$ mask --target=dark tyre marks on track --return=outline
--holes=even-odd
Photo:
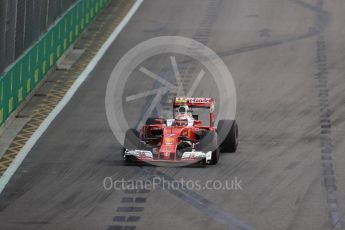
[[[255,228],[243,222],[233,215],[219,208],[213,203],[197,193],[186,189],[179,189],[175,190],[168,190],[168,192],[191,206],[228,229],[237,230],[254,230]],[[193,39],[205,45],[209,42],[209,38],[211,34],[212,25],[213,25],[217,17],[222,1],[220,0],[208,0],[207,6],[205,14],[192,38]],[[182,81],[183,88],[185,89],[189,86],[196,71],[195,64],[185,60],[180,67],[185,74],[183,76]],[[150,180],[156,177],[167,179],[173,182],[173,178],[162,172],[150,167],[140,167],[140,170],[146,178]],[[171,113],[171,104],[170,100],[177,95],[177,92],[171,92],[163,98],[162,111],[159,111],[160,114],[167,114]],[[163,77],[166,75],[161,73],[167,71],[167,70],[163,68],[160,75]],[[150,101],[147,99],[145,109],[150,105]],[[198,47],[193,48],[189,51],[193,53],[193,49],[198,49]],[[110,226],[110,229],[115,229],[116,226]],[[154,86],[156,88],[157,81]],[[122,230],[126,228],[118,228]]]
[[[317,6],[313,8],[319,12],[317,19],[317,29],[322,32],[318,35],[316,43],[316,54],[315,63],[317,68],[317,72],[315,75],[316,85],[318,92],[320,111],[320,136],[321,156],[321,160],[323,175],[323,180],[326,191],[329,216],[332,229],[344,229],[343,219],[338,206],[337,189],[336,180],[334,172],[334,166],[332,152],[333,154],[333,149],[331,133],[331,112],[329,108],[329,94],[328,79],[329,73],[328,68],[325,36],[323,32],[329,20],[328,14],[323,13],[323,0],[319,0]]]
[[[137,226],[136,225],[141,219],[140,213],[144,211],[144,206],[147,200],[145,196],[149,191],[144,189],[128,189],[124,191],[126,195],[122,197],[121,202],[121,206],[117,207],[116,211],[117,215],[113,219],[114,222],[118,224],[112,225],[108,227],[108,230],[135,230]]]
[[[206,12],[199,25],[196,31],[192,37],[192,39],[197,41],[205,45],[207,45],[209,41],[210,36],[212,27],[217,16],[222,0],[209,0],[207,4],[207,8]],[[193,77],[197,74],[196,69],[195,62],[191,63],[187,60],[188,61],[184,61],[180,67],[183,72],[186,72],[182,77],[182,84],[184,89],[187,89],[191,85]],[[168,98],[165,98],[163,106],[163,114],[171,114],[171,101],[173,97],[177,96],[177,92],[171,92],[168,96]],[[199,47],[192,47],[190,51],[192,53],[199,49]],[[178,81],[177,84],[181,84]],[[185,96],[184,94],[179,96]]]
[[[307,9],[316,14],[317,18],[322,18],[322,24],[315,23],[315,25],[310,26],[308,31],[304,34],[288,37],[284,39],[275,40],[257,44],[242,47],[226,51],[216,53],[221,57],[225,57],[243,53],[253,51],[260,49],[272,47],[286,44],[314,37],[320,35],[324,30],[324,29],[329,22],[330,17],[328,12],[323,10],[321,8],[299,0],[288,0],[293,3],[301,6]]]
[[[235,230],[255,230],[255,228],[243,222],[236,217],[234,215],[219,208],[213,203],[199,194],[193,191],[188,189],[180,182],[177,187],[176,184],[178,182],[168,175],[153,168],[143,168],[143,174],[148,180],[152,180],[156,177],[161,178],[164,184],[162,185],[166,188],[178,187],[178,189],[167,189],[166,191],[188,204],[197,209],[216,222],[224,226],[228,229]],[[174,184],[174,186],[171,185]]]

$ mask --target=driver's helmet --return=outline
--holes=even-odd
[[[184,105],[182,107],[181,105],[178,109],[176,117],[176,120],[187,120],[188,118],[192,118],[192,114],[190,108],[188,106]]]

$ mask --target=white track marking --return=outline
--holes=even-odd
[[[52,122],[68,103],[71,99],[78,89],[89,75],[114,41],[120,33],[128,23],[143,2],[145,0],[136,0],[136,1],[130,10],[125,17],[102,46],[95,56],[84,70],[76,80],[59,103],[41,124],[37,130],[33,134],[20,151],[15,158],[11,164],[0,178],[0,193],[2,192],[9,181],[20,165],[32,148],[42,135],[47,129]]]

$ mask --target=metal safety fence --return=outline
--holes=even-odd
[[[49,70],[53,67],[61,56],[70,46],[101,9],[105,7],[111,0],[77,0],[57,21],[52,15],[51,18],[40,16],[48,21],[46,25],[50,25],[46,32],[23,53],[20,57],[16,59],[15,63],[8,67],[4,73],[0,77],[0,127],[10,115],[31,92],[44,77]],[[35,35],[40,34],[40,28],[35,31],[32,27],[30,37],[24,36],[21,40],[22,49],[25,49],[25,44],[30,44],[30,39],[34,39]],[[27,2],[44,2],[49,5],[48,2],[53,0],[30,0]],[[3,52],[1,46],[17,46],[6,42],[0,46],[0,52]],[[63,0],[54,0],[54,2],[65,2],[67,7],[67,2],[73,2],[76,0],[61,1]],[[26,20],[26,15],[21,23],[30,24]],[[7,2],[17,2],[18,5],[23,0],[14,1],[10,0]],[[54,6],[55,16],[59,13]],[[0,18],[3,10],[0,7]],[[63,6],[57,9],[64,10]],[[20,40],[15,40],[16,44]],[[0,43],[4,43],[1,39]]]
[[[41,34],[45,33],[50,26],[72,5],[77,1],[75,0],[0,0],[0,75],[4,70],[4,69],[23,53],[28,48],[32,45],[32,43],[38,39]]]

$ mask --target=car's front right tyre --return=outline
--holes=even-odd
[[[216,165],[218,162],[220,157],[220,153],[218,145],[218,137],[216,132],[208,132],[205,136],[201,138],[199,142],[195,147],[197,151],[201,151],[206,153],[210,151],[212,152],[211,156],[211,160],[208,163],[211,165]]]
[[[217,130],[220,147],[221,152],[228,152],[232,153],[236,152],[238,145],[238,126],[236,120],[219,120],[217,127]]]

